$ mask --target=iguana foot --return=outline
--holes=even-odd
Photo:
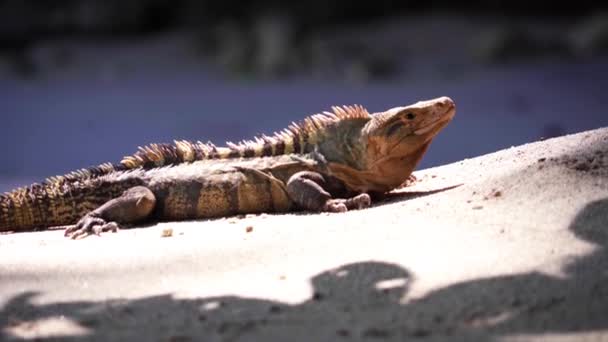
[[[371,199],[369,194],[365,193],[360,194],[351,198],[332,198],[332,194],[323,187],[334,188],[337,186],[331,183],[332,179],[327,180],[324,176],[318,173],[309,171],[303,171],[295,174],[290,178],[287,184],[287,193],[292,200],[304,209],[316,212],[345,212],[349,210],[365,208],[371,206]]]
[[[349,210],[358,209],[363,209],[369,207],[371,204],[371,199],[369,195],[364,193],[348,199],[331,199],[327,201],[323,207],[323,211],[330,212],[345,212]]]
[[[411,174],[401,185],[396,188],[402,188],[406,187],[411,186],[418,181],[417,177],[413,174]]]
[[[64,236],[69,237],[72,239],[76,239],[94,234],[99,235],[103,232],[109,232],[107,231],[116,232],[119,230],[119,225],[115,222],[107,222],[103,219],[95,216],[89,215],[85,215],[76,225],[68,227],[65,231]]]
[[[94,234],[99,235],[103,232],[116,232],[121,227],[115,222],[120,222],[123,224],[129,224],[141,221],[148,217],[155,207],[156,201],[155,195],[148,188],[141,186],[136,186],[127,190],[120,196],[110,200],[80,219],[77,224],[66,229],[65,236],[74,239]]]
[[[346,200],[347,201],[346,206],[350,209],[362,209],[370,207],[371,203],[371,197],[367,193],[363,193],[356,196]]]
[[[349,211],[347,207],[344,203],[345,199],[331,199],[326,202],[322,209],[322,211],[327,212],[344,212]]]

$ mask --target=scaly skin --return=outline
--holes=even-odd
[[[146,220],[184,220],[263,212],[282,212],[294,209],[340,212],[370,206],[370,195],[383,194],[399,186],[408,179],[433,139],[454,118],[455,106],[451,99],[443,97],[369,115],[362,106],[334,107],[334,112],[313,115],[281,132],[237,144],[227,143],[227,147],[181,141],[174,144],[156,144],[143,148],[136,154],[126,157],[117,165],[107,164],[48,179],[45,183],[37,184],[0,196],[0,231],[29,229],[71,224],[65,234],[74,237],[117,229],[119,225],[132,224]]]

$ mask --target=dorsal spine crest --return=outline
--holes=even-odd
[[[325,129],[329,126],[344,120],[370,119],[370,115],[365,108],[359,105],[351,106],[332,106],[332,112],[327,111],[309,116],[300,122],[292,122],[288,127],[269,136],[265,134],[254,138],[254,140],[244,140],[237,143],[227,142],[225,147],[218,147],[211,142],[203,143],[199,141],[193,142],[182,140],[174,141],[174,144],[152,144],[142,147],[133,155],[124,157],[121,164],[124,169],[131,169],[140,167],[151,168],[199,160],[241,158],[272,156],[295,153],[306,153],[311,146],[317,144]]]

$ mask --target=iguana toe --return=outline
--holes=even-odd
[[[327,201],[323,208],[323,211],[332,212],[345,212],[349,210],[358,209],[363,209],[369,207],[371,204],[371,199],[369,195],[364,193],[348,199],[331,199]]]
[[[401,185],[396,188],[402,188],[406,187],[411,186],[417,182],[418,181],[417,177],[413,174],[411,174]]]
[[[367,193],[363,193],[363,194],[358,195],[348,200],[352,202],[352,204],[353,208],[360,209],[368,208],[371,204],[371,197]]]
[[[106,222],[104,219],[89,215],[85,215],[76,225],[68,227],[65,231],[64,236],[68,237],[72,239],[76,239],[94,234],[99,235],[103,232],[107,232],[109,231],[114,232],[118,231],[119,227],[116,222]]]
[[[331,212],[344,212],[349,211],[347,207],[344,203],[343,204],[344,200],[337,199],[339,200],[328,200],[324,206],[322,211]]]

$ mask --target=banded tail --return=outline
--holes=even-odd
[[[99,177],[95,175],[95,171],[102,173],[108,170],[103,168],[93,168],[86,170],[79,170],[64,176],[52,177],[41,183],[37,183],[27,187],[22,187],[0,195],[0,231],[21,231],[74,224],[85,215],[107,201],[118,196],[127,189],[139,183],[139,179],[133,178],[117,179],[113,182],[106,177]]]

